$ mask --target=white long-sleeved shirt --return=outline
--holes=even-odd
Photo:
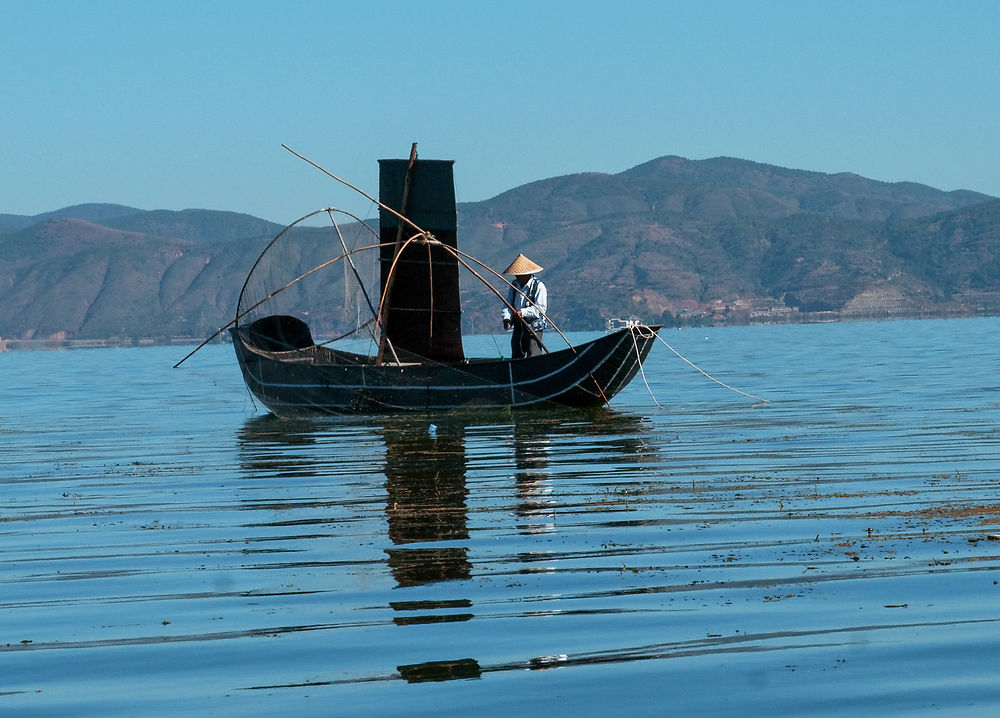
[[[521,311],[521,316],[535,332],[543,330],[548,325],[545,317],[547,313],[547,291],[545,285],[534,276],[531,276],[524,287],[518,288],[515,282],[508,292],[508,304]],[[502,311],[502,318],[509,321],[512,317],[511,308],[505,305]]]

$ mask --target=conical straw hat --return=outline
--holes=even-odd
[[[524,275],[533,274],[542,271],[543,268],[520,253],[517,257],[504,272],[504,274],[511,275]]]

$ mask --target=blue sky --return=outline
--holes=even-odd
[[[946,190],[965,188],[1000,197],[1000,42],[1000,2],[988,1],[779,1],[630,2],[478,1],[233,2],[221,0],[154,2],[0,0],[4,23],[0,62],[0,213],[34,214],[84,202],[114,202],[149,209],[205,208],[243,212],[284,223],[329,204],[371,216],[370,205],[281,148],[283,142],[372,193],[377,189],[377,158],[405,156],[415,140],[422,157],[455,159],[459,201],[479,201],[533,180],[583,171],[614,173],[668,153],[695,159],[731,156],[800,169],[854,173],[884,181],[916,181]]]

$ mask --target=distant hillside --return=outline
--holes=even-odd
[[[168,269],[183,263],[190,243],[164,240],[138,233],[115,230],[81,219],[58,219],[46,221],[0,239],[0,299],[5,309],[0,325],[2,336],[28,338],[54,336],[74,338],[95,338],[144,335],[143,326],[162,323],[159,286]],[[204,265],[210,256],[196,258],[196,263]]]
[[[886,228],[887,248],[904,262],[919,279],[936,288],[945,299],[951,299],[954,295],[972,292],[996,292],[1000,281],[1000,201],[995,200],[952,212],[941,213],[926,219],[892,223]]]
[[[113,218],[102,223],[110,227],[162,237],[184,239],[200,244],[222,243],[248,238],[271,237],[282,229],[281,225],[247,215],[230,212],[191,209],[180,211],[161,210],[133,213]]]
[[[5,214],[0,214],[0,235],[25,228],[34,223],[33,218],[21,215]]]
[[[850,174],[822,174],[727,158],[697,161],[665,156],[615,175],[588,173],[535,181],[486,201],[459,205],[460,247],[500,271],[520,251],[544,266],[553,320],[564,330],[601,328],[608,318],[634,316],[649,322],[788,321],[838,317],[936,315],[1000,311],[1000,200],[969,191],[945,192],[914,183],[882,183]],[[282,228],[249,215],[204,210],[144,211],[118,205],[83,205],[33,217],[0,214],[0,338],[204,337],[232,318],[243,279],[264,246]],[[286,293],[289,311],[302,314],[327,333],[352,327],[364,305],[345,267],[312,289],[297,285]],[[302,272],[339,253],[339,239],[329,230],[295,230],[288,264]],[[467,331],[497,331],[498,299],[465,275],[462,293]],[[374,262],[358,258],[365,281],[374,282]],[[317,307],[337,305],[321,319]]]
[[[97,339],[115,337],[205,336],[227,322],[235,313],[237,298],[245,276],[266,244],[280,227],[251,217],[225,212],[196,211],[172,212],[155,211],[108,222],[156,230],[167,236],[111,227],[80,219],[51,219],[0,237],[0,302],[5,310],[0,319],[0,337]],[[315,229],[296,230],[301,262],[317,264],[327,258],[322,252],[330,246],[330,238]]]
[[[82,219],[97,223],[103,223],[121,217],[135,214],[144,211],[131,207],[114,204],[91,203],[72,206],[58,210],[37,215],[32,218],[33,224],[53,219],[63,219],[67,218]]]
[[[883,304],[887,313],[944,313],[963,310],[932,279],[938,273],[947,274],[936,256],[911,257],[902,251],[909,235],[922,236],[923,226],[972,208],[997,204],[990,196],[966,191],[944,192],[918,184],[878,182],[847,174],[827,175],[726,158],[701,161],[666,156],[615,175],[591,173],[554,178],[519,187],[493,199],[460,208],[460,228],[463,244],[492,266],[502,267],[520,251],[546,266],[545,279],[553,289],[553,316],[567,327],[592,327],[611,317],[637,316],[647,321],[673,321],[686,317],[795,319],[805,313],[853,311],[884,315],[878,301],[848,306],[853,298],[870,291],[892,298]],[[467,302],[467,312],[491,314],[490,301],[479,303]],[[978,290],[1000,292],[1000,274]],[[975,256],[987,256],[991,239],[984,238]],[[954,241],[966,248],[972,238],[964,236]]]
[[[668,200],[673,207],[688,213],[700,210],[711,219],[735,218],[749,214],[775,216],[803,212],[823,214],[848,219],[881,220],[925,216],[931,213],[964,207],[991,199],[987,195],[966,191],[945,192],[911,182],[888,183],[872,180],[848,173],[829,174],[790,169],[725,157],[701,161],[692,161],[677,157],[664,157],[638,166],[619,175],[637,188]]]

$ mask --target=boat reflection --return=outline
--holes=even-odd
[[[361,460],[373,468],[380,464],[384,477],[385,565],[401,597],[387,602],[393,612],[392,623],[400,627],[470,621],[476,617],[473,601],[452,590],[435,594],[435,584],[469,581],[475,573],[470,546],[469,507],[470,464],[469,436],[474,436],[475,462],[487,457],[493,462],[511,461],[517,531],[525,535],[557,531],[554,515],[559,500],[554,482],[566,467],[549,468],[559,458],[561,447],[572,441],[575,460],[584,455],[599,464],[610,454],[627,454],[640,462],[655,459],[655,450],[646,443],[641,418],[602,410],[589,412],[569,411],[511,413],[451,412],[445,415],[367,416],[288,421],[268,415],[247,421],[238,436],[242,467],[251,478],[330,475],[331,482],[343,477],[330,465],[330,453],[357,451],[344,436],[364,436],[375,451]],[[547,669],[559,664],[548,657],[529,657],[511,664],[484,667],[470,657],[448,658],[396,666],[396,676],[411,683],[481,677],[484,672],[511,669]],[[319,503],[330,497],[316,497]]]

